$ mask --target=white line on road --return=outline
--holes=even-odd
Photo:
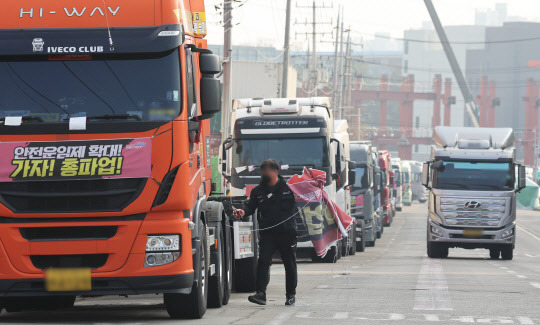
[[[530,257],[536,257],[530,254],[524,254],[525,256]]]
[[[518,275],[520,274],[516,275],[518,278],[526,279],[528,277],[524,275]]]
[[[453,309],[446,279],[440,261],[426,258],[424,258],[418,278],[416,289],[414,310],[453,310]]]
[[[530,282],[530,286],[531,285],[536,288],[540,289],[540,283],[534,282]]]

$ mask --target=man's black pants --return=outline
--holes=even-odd
[[[280,253],[285,269],[286,275],[286,291],[287,295],[296,295],[297,279],[296,250],[297,248],[297,234],[295,230],[287,232],[260,232],[259,249],[259,257],[257,269],[257,291],[265,292],[270,279],[270,267],[272,263],[272,256],[276,250]]]

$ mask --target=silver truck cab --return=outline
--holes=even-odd
[[[468,249],[482,248],[489,249],[491,258],[496,260],[500,256],[506,260],[512,260],[515,243],[516,193],[525,186],[525,168],[515,162],[515,155],[513,130],[508,128],[470,128],[436,127],[433,136],[436,145],[432,149],[430,161],[423,165],[422,183],[427,187],[429,194],[427,230],[427,253],[430,258],[447,258],[449,248],[456,247]],[[518,183],[516,187],[516,171],[518,176]]]

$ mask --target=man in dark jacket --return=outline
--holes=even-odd
[[[249,297],[250,302],[262,305],[266,305],[266,289],[270,279],[270,268],[274,251],[279,250],[286,272],[286,300],[285,305],[294,305],[297,282],[296,250],[297,242],[297,234],[295,217],[297,212],[294,195],[283,178],[279,174],[279,166],[275,160],[270,159],[261,163],[261,183],[251,191],[250,198],[244,210],[236,210],[235,214],[238,218],[253,214],[257,209],[259,224],[259,258],[257,268],[256,294]]]

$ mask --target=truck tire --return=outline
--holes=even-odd
[[[501,254],[501,253],[500,249],[489,249],[490,254],[490,258],[494,260],[499,259],[499,257]]]
[[[402,207],[396,207],[396,211],[401,212],[402,211]]]
[[[225,254],[223,250],[224,248],[224,241],[223,234],[220,227],[216,227],[215,239],[216,239],[215,243],[210,243],[211,245],[217,243],[217,246],[215,256],[215,275],[209,276],[208,287],[208,307],[213,308],[219,308],[223,305],[224,289],[224,278],[227,276],[226,271],[225,261],[224,260]]]
[[[354,256],[356,254],[357,250],[356,241],[357,243],[357,228],[359,225],[354,223],[351,229],[351,237],[349,242],[350,244],[348,248],[348,253],[350,256]],[[361,230],[362,228],[362,226],[360,225]]]
[[[361,219],[360,224],[361,240],[359,241],[358,242],[355,234],[355,243],[356,251],[359,252],[364,252],[365,250],[366,244],[365,237],[364,221],[362,220]]]
[[[513,258],[513,245],[506,245],[501,248],[501,256],[503,260],[512,260]]]
[[[428,242],[427,245],[427,254],[429,258],[447,258],[449,253],[449,248],[438,243]]]
[[[223,224],[223,236],[225,245],[223,251],[225,255],[224,258],[225,274],[223,283],[224,287],[224,292],[222,305],[227,305],[229,301],[231,295],[233,280],[232,278],[233,274],[233,259],[231,230],[228,226],[228,219],[224,217]]]
[[[195,280],[190,294],[168,293],[164,293],[164,302],[168,313],[171,318],[176,319],[186,318],[191,319],[201,319],[204,315],[207,309],[208,293],[208,267],[209,263],[208,248],[208,230],[203,222],[199,222],[198,231],[200,237],[201,245],[199,252],[194,255],[194,270]]]
[[[422,203],[423,204],[427,202],[427,200],[425,199],[418,199],[419,203]]]

